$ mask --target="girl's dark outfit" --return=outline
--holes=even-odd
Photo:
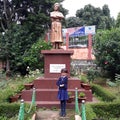
[[[65,77],[60,77],[57,82],[56,84],[59,88],[58,95],[58,99],[60,100],[61,110],[60,116],[61,114],[61,116],[65,116],[66,114],[66,100],[68,100],[69,96],[68,98],[68,93],[67,88],[68,80],[67,76],[63,76]]]

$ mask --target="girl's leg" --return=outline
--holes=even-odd
[[[60,103],[60,107],[61,111],[60,112],[60,116],[63,116],[63,101],[61,99]]]
[[[64,100],[63,103],[63,116],[66,116],[66,100]]]
[[[61,116],[65,117],[66,115],[66,100],[61,100],[60,103],[61,109],[60,116]]]

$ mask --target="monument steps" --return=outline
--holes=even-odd
[[[50,108],[54,106],[54,107],[58,108],[59,106],[59,100],[57,99],[57,95],[58,89],[54,89],[50,88],[52,89],[46,88],[48,89],[44,88],[45,89],[41,88],[37,88],[39,89],[36,89],[36,96],[35,94],[36,98],[35,97],[36,101],[36,105],[39,107],[45,107]],[[22,93],[22,100],[23,98],[25,102],[29,102],[30,103],[32,99],[32,95],[33,91],[32,89],[28,90],[23,90]],[[92,91],[90,90],[86,90],[82,88],[79,88],[78,91],[78,93],[82,91],[83,92],[85,93],[87,97],[86,101],[92,101]],[[75,97],[75,88],[73,89],[68,89],[68,93],[70,90]],[[75,103],[74,105],[74,101],[73,103],[68,103],[69,108],[70,108],[74,107]],[[44,79],[43,82],[44,84]]]
[[[51,89],[57,89],[56,82],[58,79],[59,78],[39,78],[41,77],[37,78],[36,81],[35,79],[33,83],[35,88],[38,89],[40,88],[43,89],[41,88],[45,89],[45,88],[49,89],[53,88]],[[68,78],[68,88],[71,89],[75,89],[77,86],[78,89],[81,88],[80,83],[81,83],[79,79],[77,78],[70,78],[72,77]],[[43,83],[44,80],[44,85]]]
[[[60,108],[60,101],[36,101],[36,107],[39,108],[46,108],[53,109],[58,108],[56,109]],[[75,107],[75,102],[71,102],[73,103],[67,103],[67,109],[74,109]],[[32,103],[30,101],[26,101],[26,103]],[[79,102],[79,104],[80,104],[80,103]]]

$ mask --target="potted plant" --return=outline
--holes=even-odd
[[[86,74],[81,73],[80,78],[79,76],[81,83],[87,83],[88,81]]]
[[[25,85],[21,84],[17,87],[16,91],[16,95],[20,97],[18,98],[21,99],[21,93],[24,88],[24,86]]]
[[[17,102],[19,98],[18,94],[17,96],[16,93],[16,92],[11,90],[9,91],[7,92],[9,92],[8,95],[7,99],[10,103],[13,102]]]
[[[10,102],[17,102],[19,98],[19,95],[15,94],[17,95],[10,96]]]
[[[25,89],[28,90],[32,89],[34,85],[33,83],[27,83],[25,84],[24,85]]]
[[[81,74],[80,79],[81,83],[80,83],[82,88],[86,89],[84,90],[89,90],[91,87],[89,83],[88,84],[88,80],[86,74]]]
[[[78,95],[78,102],[81,103],[83,101],[81,100],[86,100],[86,96],[84,92],[80,92]]]
[[[85,89],[86,90],[90,90],[91,88],[90,84],[86,83],[81,83],[81,87]]]
[[[68,103],[72,103],[74,101],[75,97],[72,93],[72,92],[69,91],[68,93],[69,99],[67,101]]]

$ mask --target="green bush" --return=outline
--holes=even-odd
[[[90,104],[86,104],[86,118],[87,120],[91,120],[97,117],[96,116],[96,115],[94,111],[93,110],[93,109]]]
[[[91,105],[92,108],[94,112],[97,116],[98,118],[102,118],[101,117],[105,119],[106,120],[106,119],[115,118],[120,118],[120,109],[119,111],[120,105],[120,101],[116,101],[118,102],[113,102],[105,103],[107,102],[103,103],[96,103]]]
[[[5,117],[10,118],[16,115],[17,114],[18,114],[20,106],[20,104],[16,103],[10,103],[12,104],[8,103],[2,103],[4,104],[0,104],[0,116],[1,116]]]
[[[116,97],[116,96],[106,89],[100,86],[101,85],[91,84],[92,89],[93,93],[95,93],[99,98],[100,96],[101,100],[110,102],[111,101],[112,101],[117,98]]]
[[[13,89],[10,89],[9,87],[6,89],[1,91],[0,94],[0,99],[1,97],[0,102],[1,103],[6,102],[4,103],[9,102],[10,95],[11,97],[14,93],[15,94]]]
[[[14,118],[18,117],[19,113],[20,105],[20,103],[10,103],[12,104],[8,103],[2,103],[4,104],[0,104],[0,117],[1,115],[0,120],[7,120],[11,118],[15,119],[13,118],[16,117]],[[35,114],[35,106],[33,106],[30,112],[30,113],[25,112],[28,111],[30,107],[30,104],[25,104],[24,107],[25,105],[25,110],[24,108],[25,114],[24,113],[25,117],[24,115],[25,120],[29,120],[33,114],[34,112]]]
[[[89,81],[89,83],[94,81],[97,76],[99,76],[99,72],[95,69],[91,68],[88,70],[87,71],[87,78]]]

